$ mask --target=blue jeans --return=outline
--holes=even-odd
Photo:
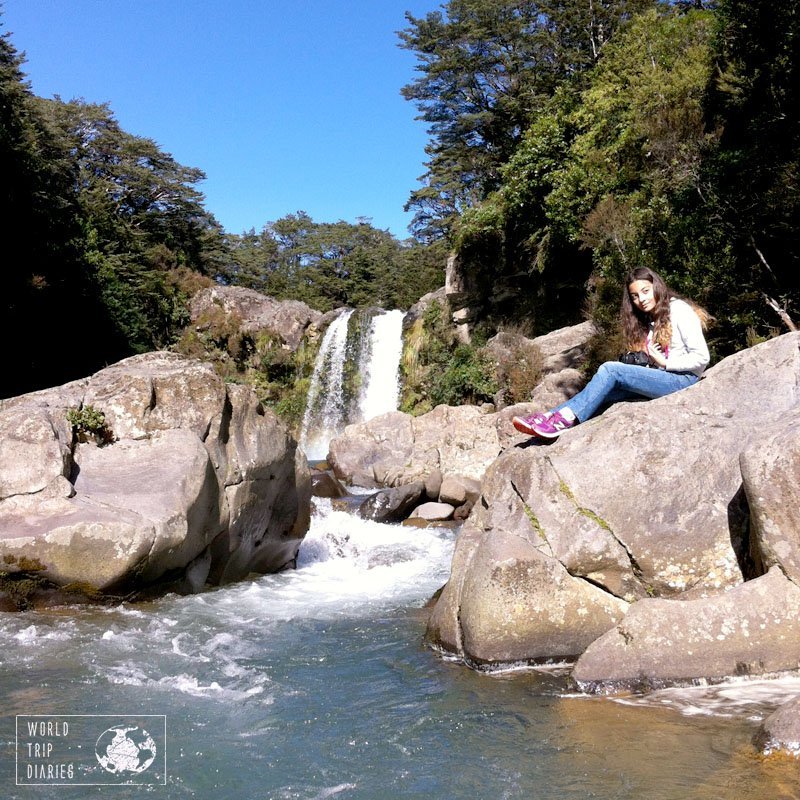
[[[627,399],[642,397],[652,399],[670,394],[692,385],[698,381],[698,377],[691,373],[681,373],[615,362],[604,362],[589,383],[575,396],[558,407],[557,411],[568,407],[581,422],[591,418],[602,406]]]

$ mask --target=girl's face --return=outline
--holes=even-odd
[[[638,280],[631,283],[628,288],[631,301],[636,308],[645,313],[651,312],[655,306],[654,288],[652,281],[642,280]]]

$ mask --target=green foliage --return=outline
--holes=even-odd
[[[406,335],[401,366],[402,377],[401,410],[417,415],[431,410],[437,405],[475,404],[490,400],[498,390],[493,363],[477,348],[459,341],[450,320],[450,313],[446,304],[432,302]]]
[[[603,332],[592,353],[593,360],[617,356],[616,322],[623,274],[636,265],[656,268],[674,288],[706,306],[719,320],[709,333],[712,352],[717,358],[773,332],[779,318],[764,301],[766,295],[791,315],[800,303],[798,220],[800,216],[800,124],[796,91],[798,14],[769,3],[746,4],[729,0],[712,13],[693,3],[660,7],[635,16],[606,43],[594,67],[582,73],[581,82],[561,83],[526,130],[516,150],[501,168],[501,184],[478,205],[465,212],[455,227],[455,248],[468,271],[487,287],[482,310],[485,319],[531,319],[537,332],[567,321],[564,307],[570,307],[575,322],[587,309]],[[562,308],[562,320],[553,319],[552,307]],[[504,307],[498,298],[515,298]]]
[[[474,404],[485,401],[491,401],[498,388],[493,372],[491,363],[472,346],[459,343],[451,354],[440,377],[433,382],[430,389],[430,398],[433,405],[445,404],[449,405]]]
[[[293,429],[297,430],[301,422],[317,349],[305,339],[294,352],[287,349],[279,337],[267,331],[253,333],[243,329],[242,320],[235,314],[226,312],[221,306],[215,305],[205,311],[187,327],[173,349],[181,354],[211,363],[219,375],[226,381],[245,384],[253,388],[262,403],[276,411]]]
[[[515,0],[449,0],[442,8],[418,19],[407,13],[409,27],[399,33],[402,47],[418,54],[420,78],[402,89],[405,98],[415,101],[429,127],[431,141],[425,150],[429,157],[422,187],[413,193],[407,207],[415,209],[414,234],[427,241],[448,234],[457,216],[500,187],[502,168],[516,148],[527,125],[541,113],[543,105],[562,83],[570,81],[593,64],[619,22],[637,11],[655,4],[650,0],[620,0],[604,3],[567,2],[538,3]]]
[[[446,252],[442,244],[426,246],[414,241],[399,242],[387,231],[378,230],[365,220],[352,224],[342,221],[335,223],[316,223],[304,212],[300,211],[269,224],[258,234],[252,231],[241,236],[228,235],[227,240],[232,259],[223,276],[226,282],[251,288],[280,299],[298,299],[319,310],[326,311],[345,305],[353,307],[407,308],[423,295],[443,285]]]
[[[169,277],[170,272],[180,268],[213,275],[221,268],[222,241],[219,226],[202,207],[202,196],[195,186],[205,176],[200,170],[182,166],[150,140],[123,132],[107,105],[38,100],[39,106],[70,152],[75,171],[77,195],[83,218],[85,259],[94,274],[107,315],[130,353],[168,347],[188,320],[185,297]]]
[[[508,405],[529,401],[535,389],[541,381],[544,374],[544,357],[538,346],[534,345],[525,337],[511,333],[511,342],[506,352],[501,354],[497,359],[496,373],[497,381],[501,388],[504,404]]]
[[[104,413],[91,405],[84,405],[77,408],[71,408],[67,410],[66,417],[73,429],[73,434],[78,436],[79,440],[93,439],[99,443],[111,443],[114,439],[114,435],[107,425]]]
[[[82,257],[80,208],[74,189],[74,166],[64,142],[50,128],[21,72],[22,62],[7,34],[0,37],[0,217],[0,238],[6,251],[3,290],[0,300],[0,336],[7,343],[0,396],[8,396],[74,378],[102,362],[110,337],[101,302],[90,272]]]

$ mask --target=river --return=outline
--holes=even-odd
[[[426,600],[447,578],[455,533],[445,529],[418,529],[364,522],[319,500],[312,527],[302,547],[298,569],[187,597],[169,596],[153,602],[110,608],[72,608],[0,616],[0,693],[3,698],[0,780],[6,798],[190,798],[236,800],[373,800],[388,798],[524,798],[528,800],[639,800],[786,800],[800,797],[800,764],[792,760],[758,758],[750,740],[760,721],[780,700],[800,692],[800,681],[740,682],[726,686],[662,692],[643,698],[593,698],[573,694],[562,670],[528,671],[486,676],[444,660],[423,646]],[[118,718],[163,714],[166,731],[154,764],[136,778],[150,784],[113,786],[17,785],[20,740],[15,727],[16,715],[64,715],[64,720],[91,714]],[[83,752],[77,780],[104,774],[92,752]]]

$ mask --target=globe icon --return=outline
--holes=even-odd
[[[98,738],[95,745],[95,755],[100,765],[108,772],[113,774],[140,773],[144,771],[153,763],[157,752],[156,743],[147,731],[137,726],[118,725],[107,729]]]

